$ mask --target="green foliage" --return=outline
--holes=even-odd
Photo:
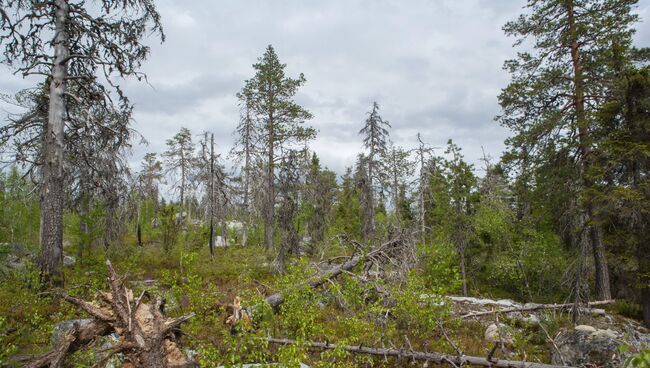
[[[160,214],[160,221],[162,240],[162,246],[165,251],[168,251],[176,244],[180,227],[176,218],[176,213],[175,208],[173,204],[165,206],[163,202]]]
[[[444,297],[449,289],[441,284],[435,287],[427,286],[423,278],[412,272],[408,277],[404,285],[394,290],[392,294],[396,299],[396,306],[393,310],[398,326],[409,331],[411,336],[415,336],[423,338],[435,330],[440,322],[448,317],[451,310],[451,303]]]
[[[297,339],[308,339],[322,332],[317,321],[320,311],[319,304],[321,296],[305,282],[310,276],[306,268],[294,266],[286,275],[282,276],[279,281],[279,286],[283,293],[283,302],[280,308],[279,321],[281,328],[289,334]]]
[[[16,351],[17,347],[9,341],[7,341],[7,323],[5,317],[0,316],[0,365],[7,363],[6,359]]]
[[[627,359],[624,366],[626,368],[650,368],[650,350],[644,350],[636,354]]]
[[[39,243],[39,231],[40,211],[37,198],[37,191],[34,184],[30,183],[16,167],[12,166],[7,173],[0,173],[0,186],[3,190],[0,193],[0,242],[17,243],[24,244],[33,248]]]

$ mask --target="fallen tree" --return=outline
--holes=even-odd
[[[180,337],[179,326],[194,315],[189,315],[178,318],[165,318],[164,313],[165,298],[154,298],[146,291],[142,292],[138,298],[134,298],[132,290],[125,287],[123,281],[118,278],[109,260],[106,261],[110,292],[98,291],[101,302],[87,302],[64,293],[60,294],[65,300],[87,313],[93,318],[93,322],[83,325],[75,324],[59,341],[54,349],[34,359],[25,366],[29,368],[57,368],[62,366],[67,356],[88,345],[98,338],[115,333],[119,335],[118,342],[108,349],[101,351],[103,356],[96,366],[101,367],[114,355],[120,353],[124,355],[124,367],[160,367],[167,368],[196,367],[194,363],[190,362],[180,348]]]
[[[365,253],[356,254],[350,257],[343,263],[327,271],[315,279],[309,282],[309,288],[316,289],[343,274],[349,272],[358,265],[369,261],[376,265],[384,263],[391,263],[395,264],[394,260],[406,254],[405,250],[408,246],[409,242],[408,236],[404,234],[398,234],[397,236]],[[266,297],[266,302],[274,309],[278,308],[283,303],[283,297],[282,293],[276,293]]]
[[[567,309],[572,308],[576,305],[573,303],[568,303],[564,304],[535,304],[519,307],[491,310],[492,311],[471,312],[460,317],[464,319],[483,316],[492,314],[497,313],[504,314],[516,312],[527,312],[540,310],[545,309]],[[596,301],[588,303],[588,307],[593,307],[606,305],[614,303],[614,300],[606,300],[602,301]]]
[[[409,349],[381,348],[374,348],[362,346],[337,345],[324,342],[318,342],[304,341],[298,342],[294,340],[268,337],[263,339],[272,344],[285,345],[298,345],[307,347],[318,350],[328,350],[341,349],[354,354],[363,354],[402,359],[414,361],[421,361],[438,364],[445,364],[460,368],[464,365],[471,365],[489,367],[512,368],[572,368],[567,366],[560,366],[542,363],[518,361],[504,360],[494,358],[490,359],[481,357],[461,355],[453,355],[434,352],[422,352]]]

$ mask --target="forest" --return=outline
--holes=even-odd
[[[503,25],[503,37],[512,43],[517,57],[500,61],[510,80],[494,98],[500,113],[485,123],[508,128],[509,136],[498,158],[486,153],[477,162],[468,159],[462,147],[443,130],[444,148],[427,141],[421,133],[411,135],[408,146],[395,143],[401,121],[394,121],[380,100],[368,102],[363,120],[344,123],[361,148],[342,173],[328,167],[312,144],[321,133],[312,123],[316,116],[299,98],[310,79],[283,63],[281,48],[270,45],[260,51],[236,96],[239,117],[229,150],[215,143],[215,132],[179,123],[160,151],[148,150],[145,138],[134,127],[135,105],[123,85],[126,80],[156,84],[142,72],[153,43],[164,43],[170,35],[154,0],[0,0],[0,61],[4,70],[37,83],[16,93],[0,88],[3,111],[0,133],[0,367],[371,367],[375,366],[592,367],[650,367],[650,50],[632,42],[638,27],[647,27],[636,11],[637,0],[520,0],[521,13]],[[147,154],[134,165],[133,147],[147,147]]]

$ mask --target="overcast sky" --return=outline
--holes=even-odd
[[[311,146],[319,155],[324,164],[340,173],[353,162],[361,147],[360,129],[373,100],[380,104],[382,116],[392,124],[391,136],[397,145],[414,147],[417,131],[431,144],[442,148],[450,137],[462,147],[468,160],[478,164],[482,146],[493,159],[498,159],[508,132],[492,120],[499,110],[497,96],[509,79],[502,69],[503,61],[514,56],[513,41],[503,34],[501,27],[520,13],[525,0],[263,0],[195,1],[157,0],[156,4],[162,16],[167,40],[164,44],[153,43],[151,56],[144,66],[150,85],[131,80],[123,84],[135,106],[135,127],[149,142],[149,146],[134,146],[132,161],[136,169],[145,152],[162,152],[165,148],[165,140],[175,134],[181,126],[188,128],[197,136],[205,130],[214,132],[219,151],[227,153],[233,140],[232,133],[238,121],[236,94],[253,74],[252,66],[268,44],[273,44],[289,76],[305,75],[307,82],[296,99],[315,116],[309,123],[318,130],[318,137]],[[650,24],[643,21],[650,18],[650,0],[642,0],[637,8],[643,20],[637,26],[636,44],[650,47]],[[2,67],[0,71],[0,92],[11,93],[30,85]]]

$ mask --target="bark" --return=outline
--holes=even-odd
[[[62,337],[60,343],[51,351],[33,360],[26,365],[25,368],[52,368],[61,367],[65,359],[65,357],[73,353],[91,343],[99,336],[107,336],[115,331],[108,323],[95,321],[82,326],[75,325],[66,335]]]
[[[136,231],[137,235],[137,240],[138,246],[142,247],[142,241],[141,230],[141,226],[140,222],[138,222]]]
[[[593,256],[594,257],[595,273],[596,289],[597,297],[602,300],[611,299],[611,293],[608,267],[603,242],[602,230],[600,226],[594,223],[590,228],[590,232]]]
[[[269,139],[268,152],[267,183],[267,200],[265,212],[265,243],[268,251],[274,250],[274,235],[275,211],[274,204],[275,206],[274,161],[275,157],[274,152],[274,129],[273,116],[271,113],[269,117],[268,128]]]
[[[209,198],[209,214],[210,218],[209,241],[209,247],[211,258],[214,258],[214,134],[212,134],[211,137],[210,165],[210,174],[209,191],[210,189]]]
[[[593,187],[593,181],[587,175],[591,158],[591,149],[589,133],[589,122],[585,110],[585,102],[582,63],[575,21],[573,0],[567,0],[566,5],[570,42],[571,57],[574,75],[573,74],[574,90],[574,103],[580,148],[584,190],[588,190]],[[586,205],[587,219],[587,225],[589,227],[596,277],[596,289],[598,298],[603,299],[611,299],[611,294],[608,268],[602,240],[602,232],[598,224],[593,223],[594,217],[594,203],[589,199]]]
[[[426,363],[443,364],[450,365],[454,367],[461,367],[465,365],[472,365],[488,367],[523,368],[552,368],[567,367],[548,364],[531,362],[490,359],[481,357],[462,355],[453,355],[435,352],[425,352],[415,351],[411,349],[379,348],[366,347],[362,346],[337,345],[326,342],[318,342],[304,341],[298,342],[293,340],[268,337],[263,339],[270,343],[280,345],[292,345],[305,346],[317,350],[332,350],[337,349],[346,351],[355,354],[362,354],[379,356],[385,358],[390,357],[412,361],[422,361]]]
[[[460,263],[461,271],[462,287],[463,295],[466,296],[468,295],[467,285],[466,268],[465,252],[464,247],[460,251]]]
[[[65,79],[67,75],[67,58],[69,54],[69,35],[67,29],[70,9],[66,0],[55,0],[56,8],[54,16],[55,27],[54,48],[55,57],[49,89],[49,101],[48,120],[44,130],[43,141],[43,149],[42,182],[40,193],[41,214],[40,219],[40,236],[41,250],[39,261],[41,276],[44,282],[57,286],[63,286],[64,281],[62,272],[63,250],[63,225],[64,185],[63,163],[64,143],[65,83]]]

